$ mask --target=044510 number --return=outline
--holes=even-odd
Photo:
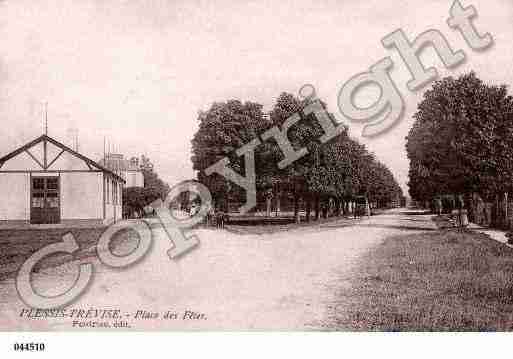
[[[13,347],[14,351],[44,351],[45,349],[45,344],[43,343],[14,343]]]

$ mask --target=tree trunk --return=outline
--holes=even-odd
[[[266,216],[269,217],[271,216],[271,197],[267,197],[266,200]]]
[[[368,197],[365,197],[365,216],[366,216],[370,217],[371,211],[371,205],[370,201]]]
[[[216,197],[213,197],[212,200],[212,208],[215,212],[217,208],[217,205],[218,201]]]
[[[318,221],[320,217],[320,199],[318,195],[315,198],[315,220]]]
[[[498,195],[496,195],[493,201],[493,203],[491,211],[491,226],[493,227],[497,227],[498,225]]]
[[[340,216],[341,212],[341,199],[337,197],[336,199],[335,197],[335,216],[338,217]],[[343,206],[343,203],[342,204]]]
[[[280,206],[281,208],[281,197],[278,193],[276,200],[276,209],[275,211],[276,217],[279,217],[281,209]]]
[[[471,193],[467,193],[465,196],[465,205],[467,209],[468,218],[469,222],[471,222],[475,223],[476,216],[475,209],[474,193],[473,192]]]
[[[323,203],[322,210],[322,215],[324,219],[326,219],[328,218],[329,204],[329,199],[330,198],[326,199],[321,203]]]
[[[294,213],[295,223],[299,224],[301,221],[300,213],[301,205],[301,198],[299,197],[297,197],[297,205],[295,209],[295,215]]]
[[[306,222],[310,222],[311,206],[311,197],[309,196],[307,196],[305,200],[306,200],[306,206],[305,210],[306,218]]]
[[[294,195],[294,213],[295,223],[299,223],[300,222],[299,209],[299,197],[296,195]]]

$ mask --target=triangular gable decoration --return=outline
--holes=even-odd
[[[0,159],[0,170],[5,171],[26,171],[47,170],[51,171],[68,170],[90,170],[107,172],[119,180],[124,181],[121,177],[94,161],[84,156],[61,143],[45,135],[43,135],[19,148]]]

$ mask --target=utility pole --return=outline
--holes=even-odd
[[[45,102],[45,115],[44,122],[45,120],[44,125],[44,134],[47,135],[48,135],[48,120],[47,116],[48,102]]]

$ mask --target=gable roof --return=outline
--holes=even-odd
[[[91,170],[93,166],[98,169],[111,175],[120,181],[125,182],[123,178],[118,175],[107,168],[103,166],[83,155],[73,150],[67,146],[56,140],[44,134],[39,137],[15,150],[1,158],[0,159],[0,167],[7,161],[26,151],[30,154],[27,150],[41,142],[45,141],[50,143],[60,148],[63,152],[67,152],[85,162]],[[47,164],[45,169],[49,167],[60,155],[60,153],[48,166]],[[38,160],[34,158],[41,166],[41,167],[45,167]]]

